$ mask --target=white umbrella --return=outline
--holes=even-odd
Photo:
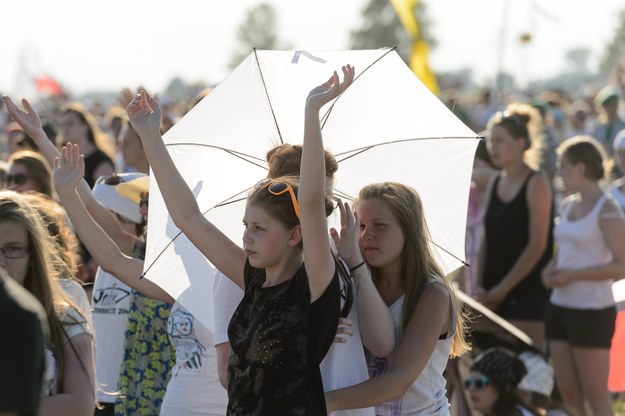
[[[247,190],[267,175],[265,153],[276,145],[287,142],[294,144],[302,143],[305,99],[311,89],[327,80],[333,71],[348,63],[356,67],[356,78],[352,86],[342,95],[322,109],[324,144],[339,160],[335,193],[347,199],[356,196],[360,188],[372,182],[395,181],[409,184],[418,191],[422,199],[434,249],[445,272],[449,272],[463,264],[465,224],[472,163],[478,137],[418,80],[393,49],[349,51],[273,51],[255,50],[221,83],[168,131],[164,140],[176,165],[195,195],[204,214],[235,242],[241,242],[244,200]],[[214,268],[174,225],[167,212],[155,180],[151,177],[150,205],[145,275],[173,296],[212,331],[213,325],[212,287]]]

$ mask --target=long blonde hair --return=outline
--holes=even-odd
[[[57,283],[57,271],[64,268],[60,265],[62,261],[54,248],[56,244],[46,230],[42,220],[35,209],[30,206],[27,198],[13,191],[0,191],[0,222],[10,220],[20,223],[27,230],[29,249],[29,266],[23,285],[42,305],[46,313],[50,334],[50,348],[54,354],[57,365],[57,376],[59,393],[63,392],[63,381],[65,374],[65,343],[74,348],[64,329],[63,324],[79,324],[74,321],[63,321],[61,317],[67,317],[67,311],[71,308],[76,310],[86,325],[89,324],[84,312],[67,297]],[[80,363],[86,371],[86,365],[91,363]]]
[[[430,234],[425,218],[421,201],[417,192],[409,186],[394,182],[385,182],[367,185],[360,190],[355,206],[361,201],[375,199],[382,201],[388,206],[400,225],[405,240],[401,256],[401,277],[405,290],[405,297],[402,312],[402,329],[405,330],[414,312],[429,278],[433,278],[446,288],[450,296],[452,308],[452,312],[455,316],[455,328],[450,355],[454,357],[459,356],[470,347],[465,335],[466,328],[465,317],[462,308],[449,281],[444,277],[441,269],[436,261],[430,245]],[[374,283],[379,285],[379,269],[371,267]]]

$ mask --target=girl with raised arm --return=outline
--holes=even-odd
[[[157,101],[143,92],[135,97],[127,109],[130,121],[140,137],[172,219],[210,262],[246,292],[230,323],[229,335],[232,351],[229,362],[228,411],[230,415],[322,414],[326,411],[319,365],[332,342],[337,328],[339,309],[338,277],[328,238],[324,196],[325,180],[324,154],[319,125],[319,112],[322,106],[342,93],[353,81],[353,69],[347,65],[343,70],[345,81],[340,83],[336,72],[327,83],[312,90],[307,100],[304,145],[300,175],[300,186],[290,178],[266,180],[256,185],[248,198],[244,218],[243,249],[231,241],[203,216],[192,193],[175,167],[165,147],[159,131],[161,112]]]

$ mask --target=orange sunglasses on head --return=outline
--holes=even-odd
[[[299,207],[295,193],[291,185],[287,183],[269,178],[267,178],[257,183],[254,187],[256,189],[262,189],[266,187],[271,194],[277,196],[281,195],[287,192],[289,193],[296,216],[301,222]]]

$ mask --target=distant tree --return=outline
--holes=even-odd
[[[289,49],[290,47],[280,41],[277,31],[278,23],[278,18],[276,10],[269,4],[263,3],[247,11],[246,17],[242,24],[238,27],[237,33],[237,37],[239,44],[230,61],[229,68],[232,69],[239,65],[243,59],[249,55],[253,48],[260,49]]]
[[[611,70],[618,60],[625,52],[625,10],[622,10],[618,15],[618,25],[611,42],[607,45],[600,63],[600,68],[603,73],[606,74],[611,71]]]
[[[364,8],[362,12],[363,21],[361,27],[352,31],[350,39],[350,49],[376,49],[376,48],[397,46],[397,51],[404,61],[408,61],[411,49],[411,41],[407,33],[401,23],[393,7],[389,0],[371,0]],[[417,5],[416,15],[421,35],[425,38],[429,45],[432,50],[437,42],[430,36],[429,30],[431,23],[427,17],[426,11],[426,7],[423,1],[419,1]]]

